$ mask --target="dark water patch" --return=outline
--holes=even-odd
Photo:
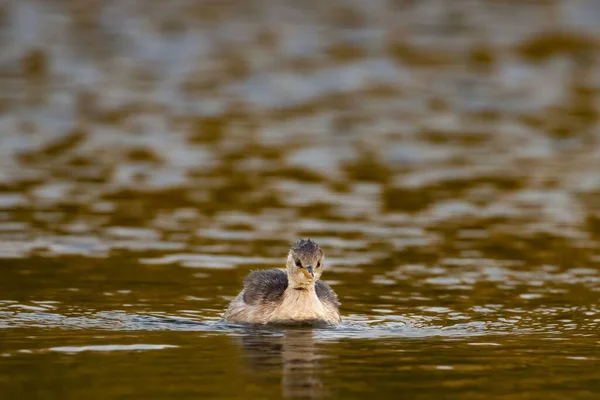
[[[322,176],[316,172],[298,167],[285,167],[271,172],[267,172],[266,177],[271,177],[283,179],[290,179],[299,181],[304,182],[319,182],[326,181],[326,177]]]
[[[87,133],[82,130],[75,130],[70,132],[56,140],[52,142],[35,152],[21,154],[20,159],[25,163],[38,163],[44,161],[45,158],[54,158],[74,149],[84,141]]]
[[[385,210],[392,211],[398,210],[400,211],[415,212],[427,208],[435,199],[434,194],[426,190],[419,189],[392,187],[386,187],[383,196],[383,205]]]
[[[497,64],[497,58],[496,49],[489,45],[476,45],[469,51],[468,58],[468,65],[472,68],[477,71],[481,71],[488,72],[494,69]]]
[[[137,162],[156,164],[160,164],[161,160],[160,156],[153,152],[151,149],[147,148],[139,147],[140,148],[135,148],[129,151],[127,157],[130,161]]]
[[[351,181],[363,181],[385,183],[391,179],[392,173],[389,167],[380,161],[375,153],[371,152],[364,152],[354,161],[345,166],[346,173]]]
[[[385,211],[400,211],[415,212],[423,210],[437,202],[464,197],[469,191],[475,190],[480,187],[492,187],[500,191],[513,191],[521,188],[524,184],[522,178],[515,176],[484,175],[460,178],[456,177],[450,178],[441,178],[439,182],[426,184],[421,186],[414,187],[408,186],[404,187],[391,185],[386,185],[383,194],[383,206]]]
[[[49,62],[49,57],[44,50],[38,48],[29,50],[21,59],[21,68],[22,76],[27,79],[38,83],[48,77],[50,61]]]
[[[459,143],[468,146],[475,146],[483,144],[490,139],[489,134],[473,132],[462,132],[458,133],[450,132],[428,130],[421,133],[428,140],[434,143],[442,143],[446,144],[453,143]]]
[[[567,55],[573,57],[580,57],[598,50],[598,43],[594,38],[587,35],[582,35],[570,32],[540,32],[519,45],[516,50],[519,55],[530,62],[543,62],[560,55]]]
[[[430,49],[417,47],[406,41],[401,38],[392,38],[388,44],[388,51],[392,58],[401,64],[417,68],[433,68],[448,67],[457,64],[458,60],[455,54],[443,49]]]
[[[191,131],[191,136],[190,138],[192,142],[209,143],[219,142],[224,135],[230,118],[222,117],[202,117],[193,121]]]

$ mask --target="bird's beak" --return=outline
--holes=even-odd
[[[314,277],[314,271],[312,266],[308,266],[302,269],[301,270],[308,280],[309,279],[313,279]]]

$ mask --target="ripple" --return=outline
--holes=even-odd
[[[188,254],[182,253],[168,255],[156,258],[149,258],[141,259],[140,262],[144,264],[155,265],[179,264],[185,267],[194,268],[207,268],[230,269],[242,264],[281,264],[281,258],[248,257],[224,255],[204,254]]]
[[[272,332],[281,329],[275,326],[252,326],[223,323],[220,318],[204,318],[198,311],[184,311],[182,315],[170,315],[162,313],[153,313],[153,315],[129,314],[121,311],[90,313],[78,316],[67,316],[55,313],[41,312],[28,313],[24,312],[0,312],[0,328],[18,328],[37,327],[65,329],[97,329],[111,331],[179,331],[202,332],[219,332],[227,334],[234,334],[253,329],[264,329]],[[400,318],[401,321],[389,321],[395,316],[387,316],[377,320],[359,316],[354,316],[337,326],[315,329],[316,337],[326,340],[350,338],[362,338],[367,339],[401,337],[410,338],[440,336],[461,337],[500,334],[490,329],[485,325],[479,322],[463,323],[445,326],[423,323],[423,318]]]
[[[95,352],[131,351],[161,350],[164,349],[180,347],[179,346],[162,344],[140,344],[118,345],[115,344],[111,345],[99,345],[77,346],[51,347],[47,351],[67,353],[77,353],[90,351]]]
[[[472,343],[467,343],[468,345],[475,346],[500,346],[502,345],[498,343],[488,342],[470,342]]]

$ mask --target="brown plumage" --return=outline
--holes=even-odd
[[[300,239],[293,245],[288,254],[286,265],[286,272],[276,269],[253,271],[244,279],[244,288],[232,302],[224,315],[224,321],[235,323],[255,323],[259,324],[278,323],[319,322],[337,323],[341,321],[338,309],[340,304],[336,294],[326,283],[318,280],[323,270],[324,258],[323,252],[314,241]]]

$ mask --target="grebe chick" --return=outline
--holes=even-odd
[[[292,247],[288,253],[286,265],[286,272],[278,269],[272,269],[253,271],[245,278],[243,289],[231,303],[223,317],[226,322],[237,323],[266,324],[270,323],[287,324],[316,322],[337,323],[341,322],[338,297],[328,284],[319,280],[324,266],[324,253],[314,241],[310,240],[299,239]]]

